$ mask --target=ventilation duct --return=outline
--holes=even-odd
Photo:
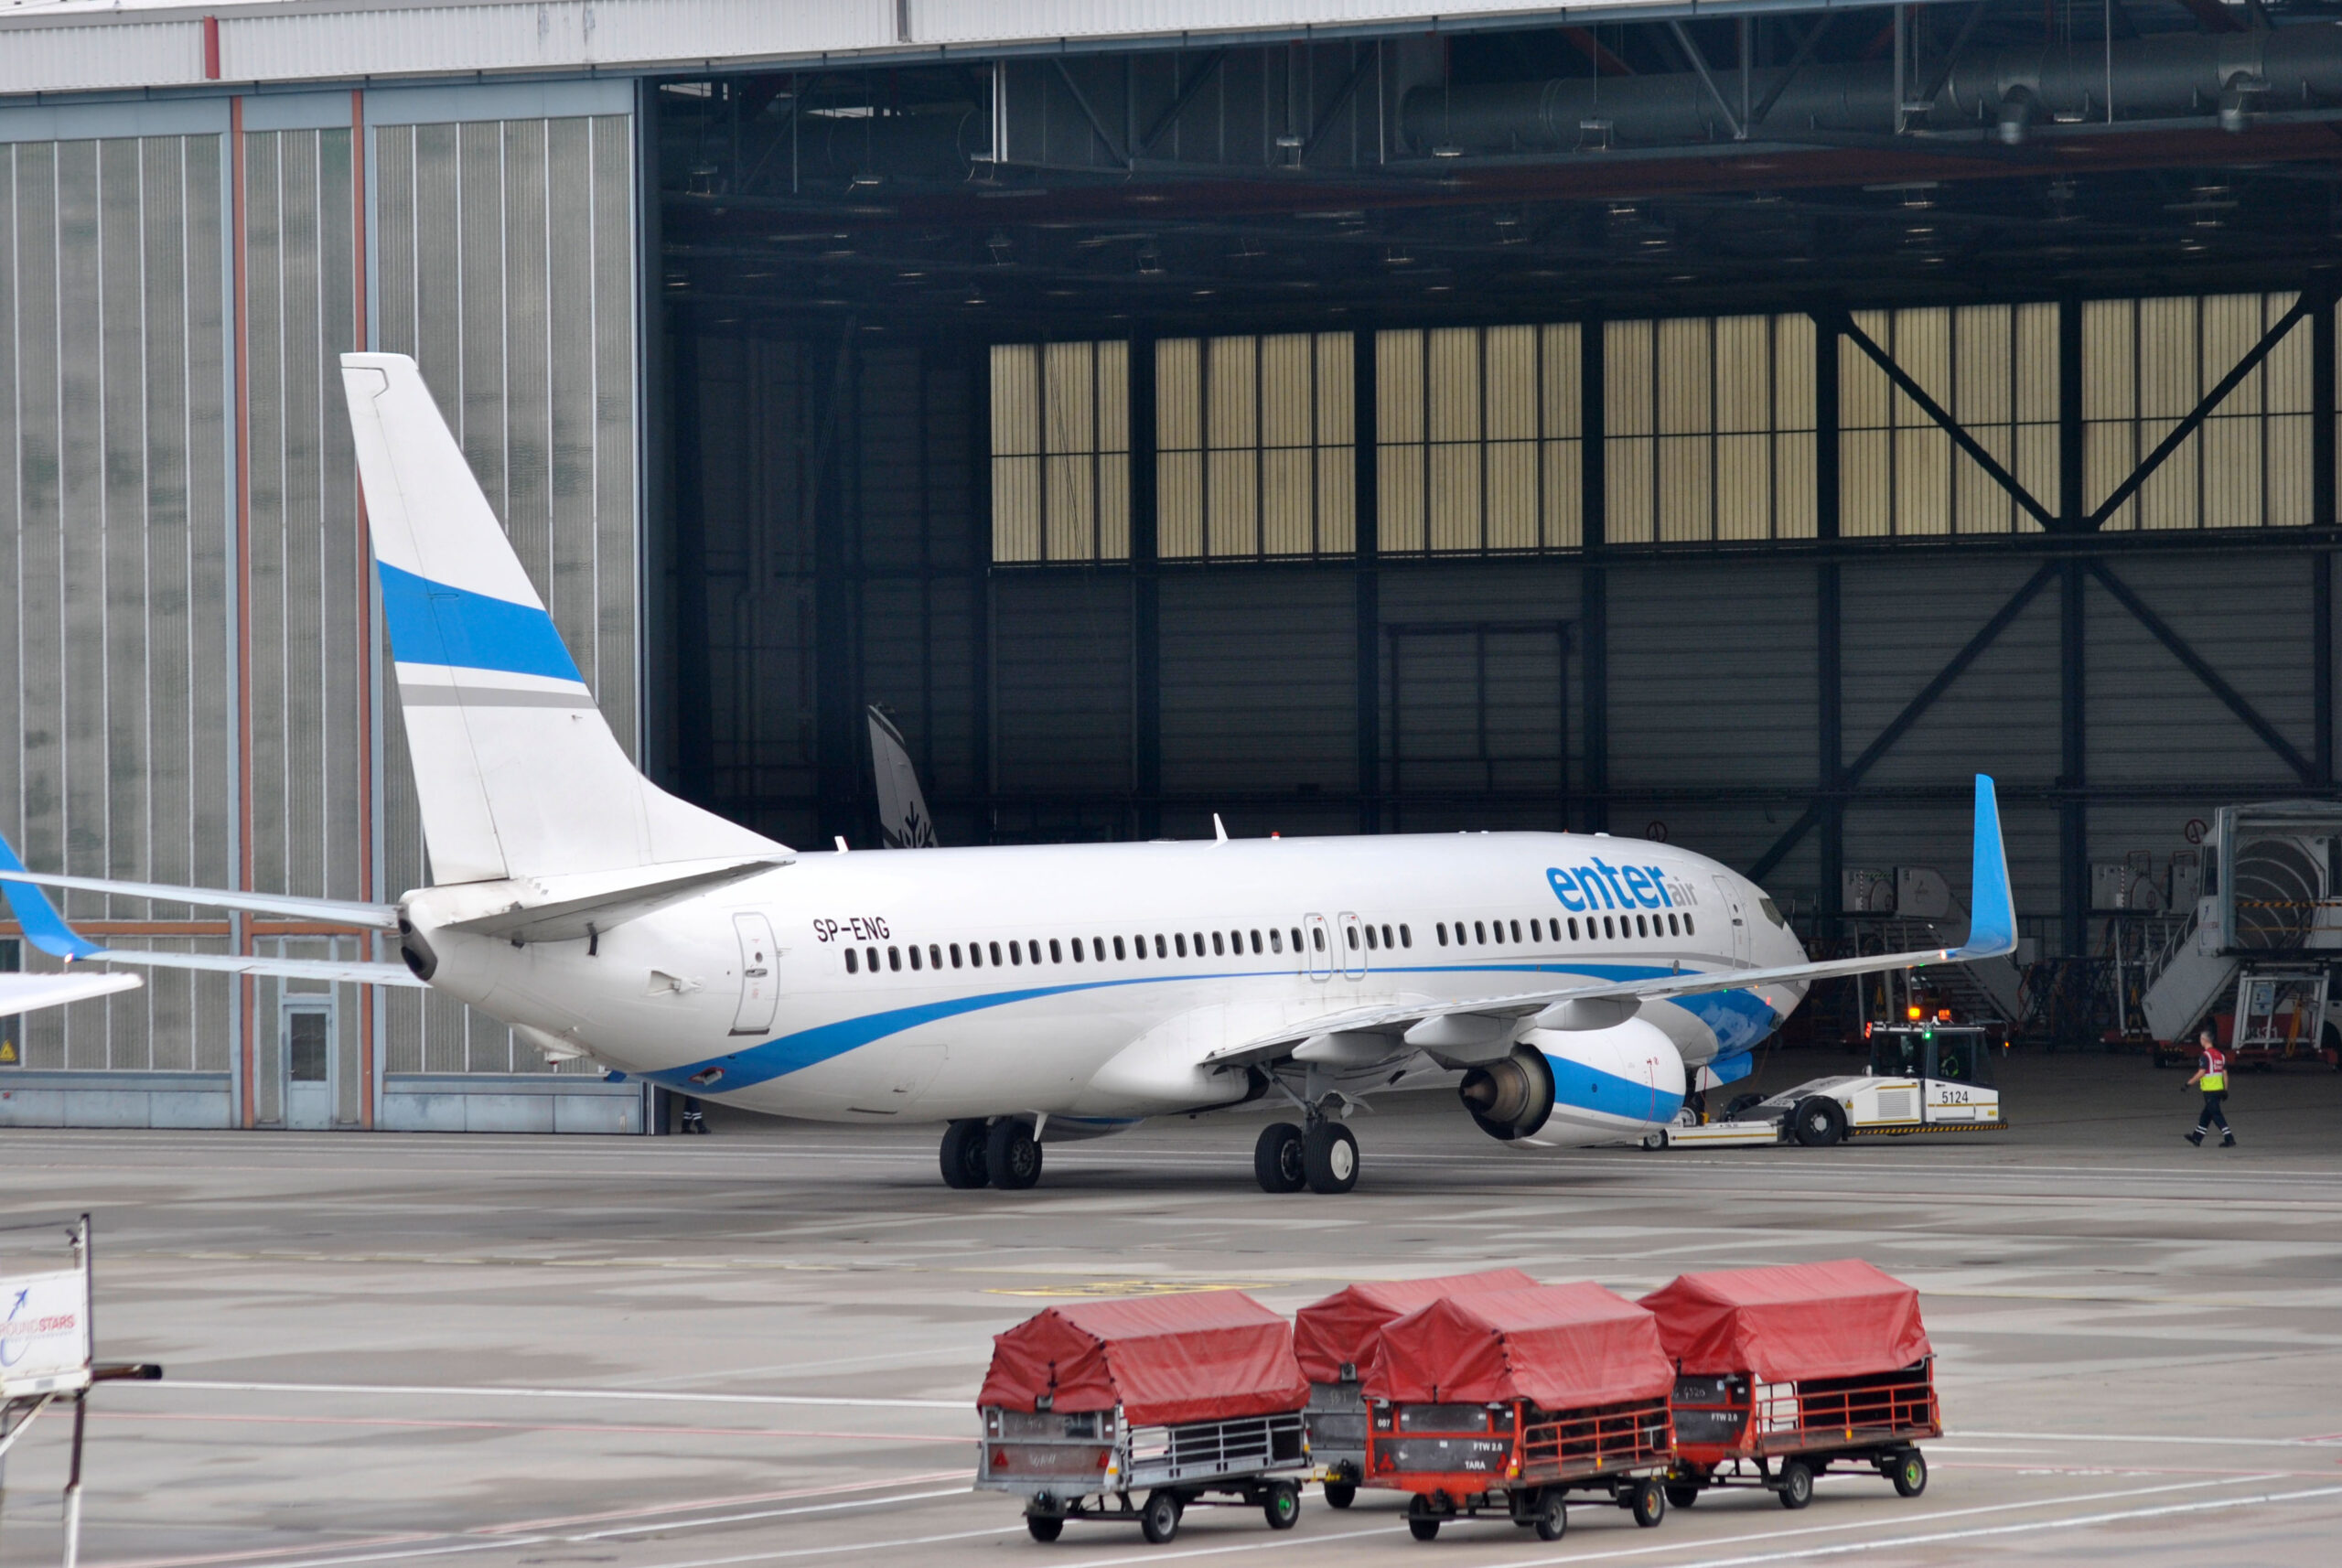
[[[2342,27],[2320,23],[2215,36],[2176,35],[2115,42],[1971,50],[1956,60],[1925,104],[1905,104],[1898,128],[1895,72],[1887,62],[1758,68],[1749,71],[1746,101],[1752,108],[1774,100],[1761,124],[1744,129],[1750,139],[1795,140],[1801,133],[1890,135],[1899,129],[1993,134],[2014,145],[2042,122],[2103,122],[2111,95],[2115,123],[2200,118],[2239,131],[2253,113],[2342,107]],[[1741,97],[1736,68],[1698,72],[1555,80],[1539,83],[1415,89],[1402,101],[1401,130],[1411,151],[1428,155],[1436,145],[1486,155],[1738,139]],[[1933,78],[1925,76],[1907,91],[1924,92]],[[1597,123],[1606,129],[1596,137],[1585,128]]]

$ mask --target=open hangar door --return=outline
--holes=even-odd
[[[908,735],[945,843],[1201,834],[1218,811],[1236,833],[1567,827],[1668,835],[1753,872],[1823,940],[1842,935],[1851,871],[1940,865],[1964,899],[1967,775],[1999,776],[2025,926],[2045,954],[2086,954],[2103,936],[2091,862],[2169,850],[2220,801],[2331,792],[2337,188],[2342,27],[2280,6],[2123,0],[2084,6],[1953,4],[1026,56],[666,81],[650,91],[660,274],[654,315],[653,755],[684,792],[794,843],[873,844],[860,712],[882,703]]]

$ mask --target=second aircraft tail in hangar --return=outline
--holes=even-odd
[[[411,358],[394,354],[344,354],[343,379],[434,882],[443,884],[589,873],[785,853],[781,845],[660,790],[634,767],[597,709],[593,694],[514,552]]]

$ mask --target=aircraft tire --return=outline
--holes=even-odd
[[[1348,1192],[1355,1187],[1359,1172],[1359,1152],[1356,1139],[1344,1124],[1326,1119],[1304,1135],[1303,1149],[1307,1185],[1312,1192],[1327,1195]]]
[[[1304,1151],[1304,1135],[1301,1128],[1288,1122],[1276,1122],[1265,1127],[1256,1142],[1254,1158],[1256,1180],[1264,1193],[1285,1194],[1302,1191],[1309,1183]]]
[[[1826,1147],[1841,1143],[1847,1133],[1847,1120],[1843,1108],[1835,1101],[1821,1095],[1812,1095],[1799,1102],[1792,1112],[1795,1141],[1807,1147]]]
[[[993,1187],[1004,1190],[1023,1190],[1036,1186],[1042,1170],[1042,1148],[1034,1137],[1031,1128],[1019,1117],[1004,1117],[993,1123],[986,1135],[985,1158]]]
[[[989,1185],[990,1174],[987,1160],[987,1125],[983,1120],[951,1121],[943,1135],[940,1155],[940,1171],[947,1187],[956,1189],[979,1189]]]

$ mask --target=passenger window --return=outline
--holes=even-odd
[[[1284,950],[1282,934],[1277,929],[1271,929],[1268,934],[1269,938],[1270,950],[1273,953],[1281,953]]]
[[[1241,956],[1244,950],[1243,932],[1238,930],[1231,930],[1228,934],[1230,953]]]
[[[849,948],[844,950],[844,962],[845,972],[850,974],[858,973],[860,967],[856,950]]]
[[[1693,918],[1688,912],[1682,917],[1686,935],[1695,934],[1695,929],[1693,923]]]
[[[950,961],[952,968],[957,970],[962,967],[962,953],[961,944],[955,942],[949,945]]]
[[[891,946],[887,950],[888,964],[890,971],[899,972],[902,966],[901,955],[898,949]]]
[[[1205,955],[1205,938],[1202,932],[1194,933],[1193,950],[1196,956],[1199,958]]]
[[[1003,963],[1001,945],[996,941],[989,944],[989,961],[992,966],[997,968]]]
[[[1377,948],[1376,928],[1370,924],[1364,928],[1367,947],[1370,951]]]
[[[1312,944],[1316,950],[1323,951],[1327,950],[1326,934],[1322,928],[1313,929],[1311,933]]]
[[[1532,942],[1543,940],[1541,921],[1533,918],[1530,923],[1530,936]]]
[[[1392,928],[1387,923],[1380,928],[1381,931],[1382,946],[1387,950],[1392,946]]]
[[[880,963],[878,950],[874,945],[865,949],[866,964],[869,972],[874,974],[879,972]]]
[[[1053,963],[1060,963],[1064,961],[1062,950],[1059,940],[1056,939],[1051,939],[1048,943],[1050,959]]]
[[[1303,942],[1301,931],[1298,928],[1291,929],[1292,949],[1297,954],[1303,950]]]
[[[1677,917],[1671,913],[1666,916],[1670,935],[1680,935],[1680,932]]]
[[[1114,959],[1119,962],[1126,960],[1125,940],[1118,934],[1112,940],[1112,950]]]
[[[1614,918],[1606,915],[1603,918],[1606,939],[1615,940],[1618,937]]]
[[[1262,933],[1256,929],[1251,932],[1251,950],[1255,956],[1260,954],[1263,951]]]
[[[1187,939],[1185,933],[1175,933],[1174,940],[1176,956],[1184,958],[1187,952]]]
[[[1168,950],[1166,938],[1158,933],[1154,938],[1154,945],[1155,956],[1159,959],[1168,956]]]
[[[1359,929],[1354,926],[1345,928],[1345,940],[1349,949],[1354,951],[1359,950],[1360,946]]]
[[[1575,941],[1580,940],[1578,923],[1573,916],[1567,920],[1569,940]]]
[[[1475,921],[1473,928],[1476,942],[1482,945],[1486,944],[1488,940],[1485,924],[1479,921]]]
[[[922,961],[920,950],[914,944],[909,948],[908,952],[910,966],[913,971],[919,971],[922,969]]]
[[[1215,930],[1211,935],[1212,950],[1215,956],[1225,956],[1225,945],[1220,932]],[[1200,953],[1200,942],[1198,949]]]
[[[1399,928],[1399,931],[1402,948],[1412,948],[1412,934],[1409,926],[1402,923]]]
[[[1435,923],[1435,929],[1437,943],[1443,947],[1448,945],[1448,936],[1446,924],[1443,921]]]
[[[1076,963],[1084,961],[1084,939],[1077,938],[1070,940],[1071,957]],[[1102,944],[1098,950],[1101,960],[1103,955]]]
[[[1650,934],[1648,926],[1648,918],[1642,915],[1638,915],[1635,917],[1638,936],[1646,938]]]

